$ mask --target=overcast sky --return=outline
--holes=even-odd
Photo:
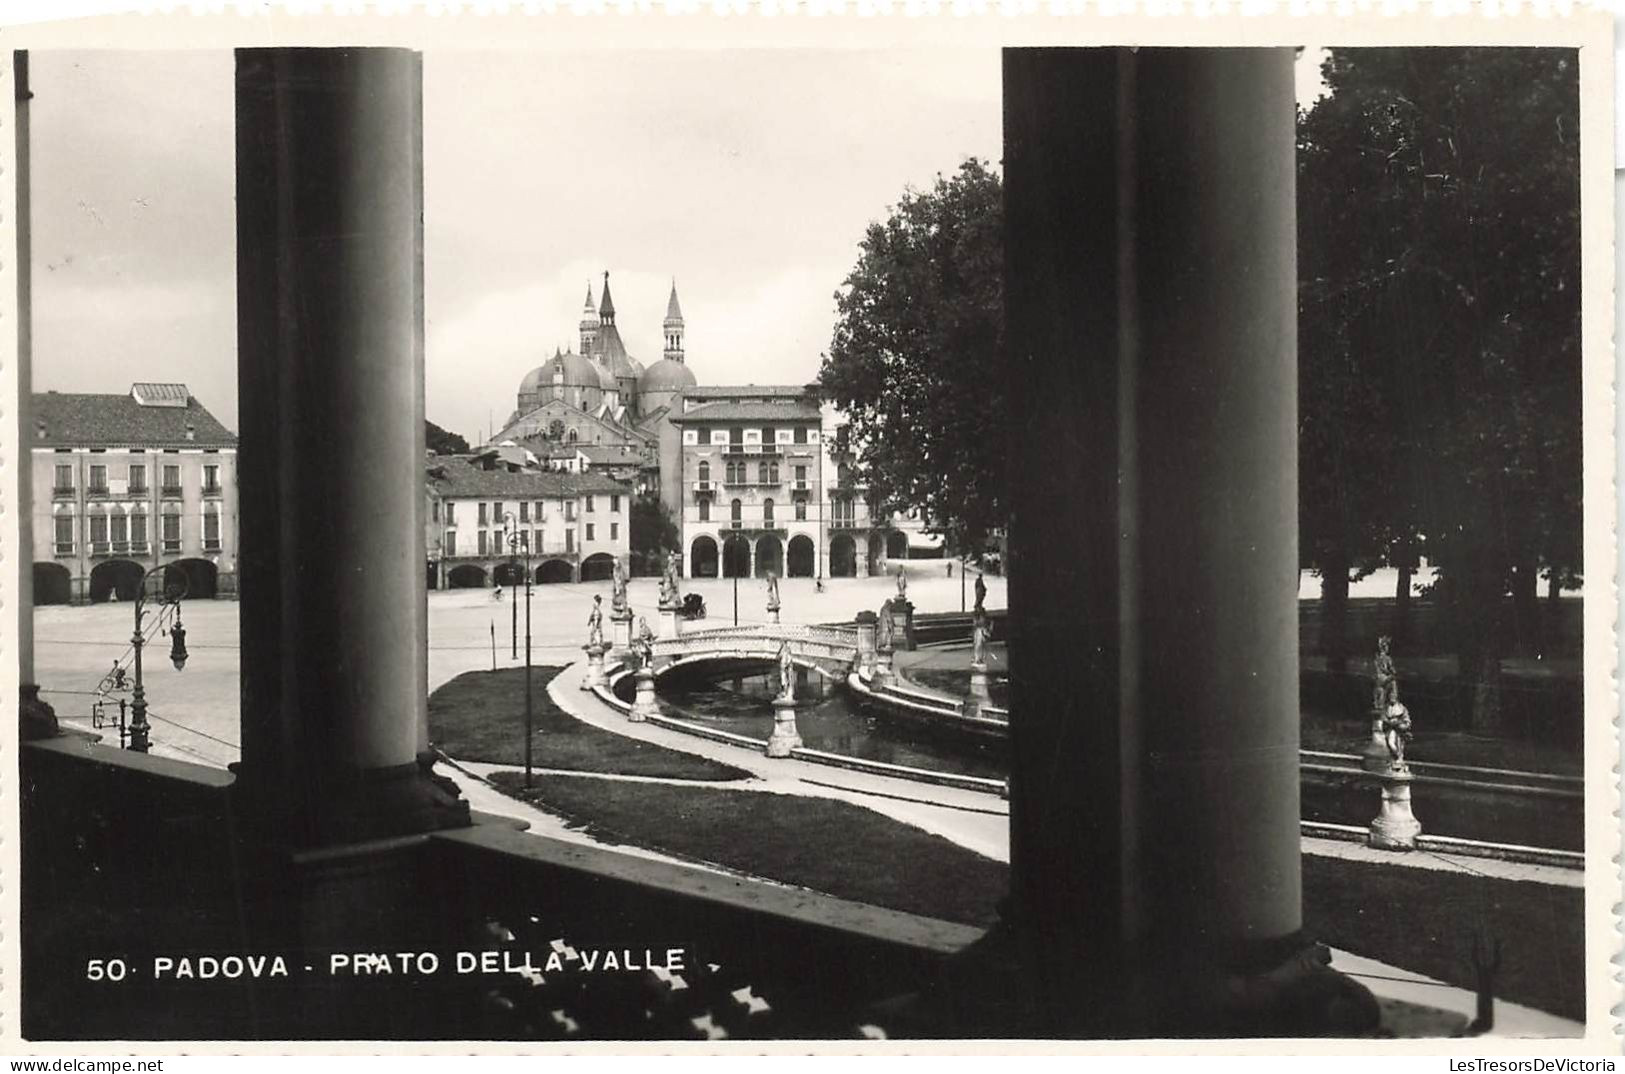
[[[610,271],[619,327],[632,353],[648,364],[660,358],[666,292],[675,277],[686,318],[688,360],[701,383],[801,383],[814,378],[833,326],[833,294],[853,264],[866,223],[881,218],[907,186],[923,187],[970,156],[1000,159],[999,57],[996,51],[709,52],[667,50],[541,57],[516,53],[427,53],[425,60],[427,409],[430,419],[473,440],[508,416],[523,373],[573,341],[588,280]],[[222,422],[237,428],[231,53],[34,52],[31,59],[35,386],[40,390],[122,392],[135,380],[182,380]],[[1315,62],[1300,62],[1300,99],[1315,92]]]

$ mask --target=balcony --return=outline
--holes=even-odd
[[[183,495],[183,487],[178,484],[166,484],[161,487],[161,495],[165,497],[178,498]]]
[[[144,483],[139,484],[132,484],[128,487],[127,494],[131,496],[147,496],[150,492],[150,486]]]
[[[109,492],[108,486],[104,485],[92,485],[87,488],[86,493],[87,497],[94,498],[104,498],[108,496]]]
[[[223,495],[223,486],[215,483],[210,485],[205,485],[202,490],[203,497],[212,497],[217,498]]]
[[[203,543],[203,549],[207,552],[217,552],[221,551],[222,545],[220,538],[208,539],[206,538]]]
[[[811,482],[803,479],[798,479],[791,482],[792,490],[796,492],[808,492],[811,488]]]
[[[112,550],[110,542],[104,541],[92,541],[90,544],[90,555],[94,557],[110,556]]]
[[[693,490],[697,495],[702,494],[710,494],[715,493],[716,483],[709,480],[693,482]]]
[[[72,541],[59,541],[54,543],[54,554],[59,557],[72,557],[75,553],[76,543]]]
[[[173,539],[169,539],[165,538],[162,543],[162,551],[167,554],[177,554],[181,552],[182,548],[182,542],[179,538]]]
[[[146,540],[137,540],[128,543],[128,552],[132,555],[143,555],[150,554],[151,548],[150,542]]]
[[[61,499],[66,498],[73,498],[76,493],[76,486],[72,485],[55,485],[52,491],[53,498]]]

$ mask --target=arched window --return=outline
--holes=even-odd
[[[764,485],[769,484],[769,465],[765,462],[758,463],[758,483]]]
[[[770,484],[775,485],[779,484],[779,467],[777,461],[769,463],[769,473],[768,480]]]
[[[837,473],[838,475],[838,482],[843,485],[848,483],[850,478],[850,466],[844,462],[838,465]]]
[[[705,461],[701,461],[698,466],[698,479],[702,482],[708,482],[710,479],[710,470],[709,463]]]
[[[578,433],[576,429],[572,427],[567,434],[567,442],[572,444],[578,442]]]
[[[742,520],[742,500],[735,498],[731,503],[731,521],[738,522]]]
[[[763,504],[763,509],[764,527],[771,528],[774,523],[774,503],[772,499],[766,499]]]
[[[548,434],[550,438],[556,440],[561,439],[564,433],[564,425],[562,420],[555,419],[550,423]]]

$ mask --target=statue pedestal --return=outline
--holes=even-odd
[[[678,606],[667,606],[663,604],[659,607],[658,622],[658,632],[661,637],[676,638],[681,634],[681,624],[682,620]]]
[[[611,638],[612,649],[617,652],[626,652],[631,649],[632,637],[632,626],[633,618],[629,609],[623,616],[611,615],[611,622],[612,631]]]
[[[780,612],[778,607],[771,607],[767,609],[768,623],[777,626],[780,622]]]
[[[893,673],[892,667],[893,655],[893,650],[889,648],[878,648],[875,652],[875,660],[871,678],[875,685],[884,686],[890,683]]]
[[[636,691],[635,700],[629,716],[630,722],[644,722],[649,716],[658,714],[658,708],[655,701],[654,674],[651,668],[645,667],[637,670],[635,674],[636,682]]]
[[[911,602],[904,599],[893,598],[892,603],[893,637],[902,641],[901,647],[909,651],[915,651],[913,625],[913,613],[914,607]]]
[[[1411,799],[1412,774],[1406,764],[1389,764],[1378,776],[1382,795],[1381,812],[1370,824],[1368,842],[1372,847],[1394,850],[1413,850],[1422,827],[1412,812]]]
[[[781,758],[790,756],[791,750],[802,746],[802,741],[797,730],[795,704],[794,700],[781,695],[773,700],[774,712],[774,726],[766,748],[767,757]]]
[[[1365,771],[1377,774],[1387,771],[1392,759],[1388,749],[1383,731],[1381,718],[1377,717],[1373,721],[1370,738],[1361,749],[1361,766]]]
[[[857,670],[865,677],[872,676],[874,667],[876,642],[876,621],[878,617],[872,611],[859,612],[856,618],[857,634],[857,650],[856,654]]]
[[[970,666],[970,695],[980,705],[991,703],[986,663],[973,662]]]
[[[602,642],[593,644],[589,644],[583,647],[588,657],[587,669],[581,683],[581,689],[585,691],[593,690],[605,683],[603,659],[606,647]]]

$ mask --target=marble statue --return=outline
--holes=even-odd
[[[601,646],[603,641],[602,626],[602,611],[601,607],[602,601],[601,595],[594,594],[594,602],[588,619],[589,633],[588,646]]]
[[[904,567],[899,564],[896,575],[897,597],[899,603],[906,602],[907,598],[907,588],[908,584]]]
[[[979,613],[984,611],[984,603],[987,591],[987,588],[981,572],[978,572],[976,579],[974,588],[975,602],[975,611]]]
[[[614,560],[612,579],[612,615],[617,618],[625,618],[631,615],[627,596],[627,581],[626,572],[621,562],[618,558]]]
[[[985,664],[985,647],[989,632],[987,619],[979,607],[973,618],[972,631],[973,653],[972,663],[979,666]]]
[[[1391,639],[1385,635],[1378,638],[1378,651],[1374,662],[1373,711],[1378,719],[1384,719],[1392,707],[1399,704],[1396,669],[1390,653]]]
[[[1397,768],[1405,768],[1405,747],[1413,736],[1412,722],[1407,708],[1396,700],[1383,713],[1381,723],[1384,740],[1389,753],[1392,765]]]
[[[679,588],[677,578],[679,567],[676,553],[670,553],[667,558],[660,589],[660,607],[665,608],[677,607],[680,599]]]
[[[638,622],[638,630],[636,640],[636,647],[641,668],[651,668],[653,663],[653,643],[656,637],[648,624],[646,618],[640,616]]]
[[[879,612],[876,626],[877,632],[876,641],[877,649],[888,650],[893,649],[892,603],[889,599],[882,604]]]
[[[767,575],[768,596],[767,601],[767,609],[770,613],[780,610],[778,582],[776,574],[770,571]]]
[[[795,671],[789,644],[787,640],[781,644],[778,656],[779,674],[781,685],[780,697],[786,699],[793,699],[794,693]]]

